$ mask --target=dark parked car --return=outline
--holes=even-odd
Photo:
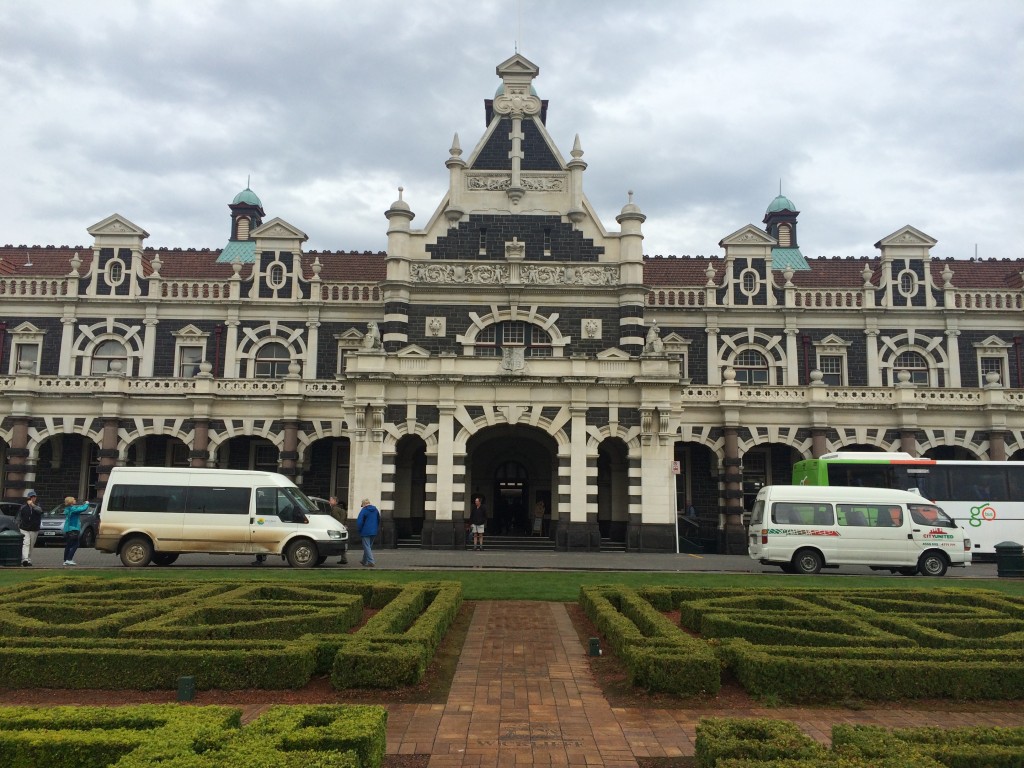
[[[35,546],[64,546],[64,540],[63,527],[65,519],[63,503],[43,513],[39,534]],[[89,509],[81,514],[81,524],[80,547],[89,548],[94,546],[99,525],[99,517],[96,502],[89,502]]]
[[[0,501],[0,515],[16,518],[18,512],[23,504],[22,502],[14,502]]]

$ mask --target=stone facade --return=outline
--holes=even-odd
[[[787,482],[793,462],[840,448],[902,450],[930,456],[1004,460],[1024,453],[1023,261],[938,261],[929,253],[937,241],[910,225],[880,239],[875,258],[805,259],[797,246],[798,210],[782,195],[771,202],[762,227],[750,224],[723,238],[719,258],[645,258],[642,251],[644,214],[629,196],[611,231],[597,218],[583,191],[584,153],[577,139],[566,160],[544,127],[548,104],[535,95],[536,66],[518,54],[498,66],[499,94],[487,102],[485,134],[466,158],[457,135],[449,152],[449,190],[421,229],[402,193],[387,211],[387,251],[382,253],[304,252],[305,233],[279,218],[265,222],[261,201],[247,189],[232,202],[229,241],[222,251],[146,248],[147,231],[117,213],[89,228],[92,247],[0,247],[0,440],[3,495],[14,500],[31,486],[52,504],[67,495],[100,496],[111,467],[120,464],[268,468],[289,475],[311,495],[339,495],[354,516],[360,498],[377,500],[385,518],[384,544],[411,538],[426,547],[461,547],[471,497],[484,495],[495,533],[527,532],[534,510],[543,510],[542,533],[560,550],[595,550],[616,542],[631,550],[676,551],[676,511],[692,500],[699,522],[679,532],[686,544],[721,551],[744,551],[743,511],[761,484]]]

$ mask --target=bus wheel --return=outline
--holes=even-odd
[[[939,577],[944,575],[948,568],[948,563],[944,555],[938,552],[927,552],[920,558],[919,562],[918,569],[921,574],[926,576]]]
[[[792,564],[796,573],[807,575],[813,575],[819,573],[823,565],[823,561],[821,556],[816,550],[810,549],[801,549],[796,552],[793,558]]]
[[[288,562],[291,567],[300,568],[308,568],[316,566],[319,555],[316,545],[311,540],[302,538],[294,541],[289,544],[286,550],[285,555]]]
[[[128,567],[145,567],[150,563],[153,553],[153,548],[149,539],[143,536],[133,536],[124,542],[120,550],[120,557],[122,564]]]

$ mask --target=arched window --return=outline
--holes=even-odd
[[[120,363],[119,370],[123,373],[128,373],[127,366],[127,352],[125,346],[119,341],[111,339],[100,342],[92,352],[91,375],[103,375],[113,370],[112,366],[116,363]]]
[[[759,351],[751,349],[740,351],[736,356],[732,365],[736,373],[736,381],[741,384],[756,385],[768,384],[769,380],[767,360]]]
[[[919,353],[911,351],[901,353],[897,356],[893,364],[893,368],[895,372],[894,377],[895,381],[898,381],[898,371],[905,370],[910,373],[910,382],[916,384],[925,385],[929,384],[929,370],[927,362],[923,356]]]
[[[291,354],[286,346],[278,342],[271,342],[261,347],[256,353],[254,377],[259,378],[283,378],[288,372],[288,367],[291,361]]]
[[[542,327],[522,321],[503,321],[482,329],[475,340],[475,356],[501,356],[503,348],[522,348],[526,357],[552,357],[552,346],[550,336]]]
[[[277,289],[283,287],[285,283],[285,270],[283,265],[279,263],[275,263],[270,266],[268,273],[268,285],[272,288]]]

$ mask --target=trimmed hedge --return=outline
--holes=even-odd
[[[130,708],[80,707],[30,708],[0,708],[0,750],[5,768],[28,768],[45,764],[73,768],[149,768],[155,765],[168,768],[378,768],[385,755],[387,711],[379,706],[272,706],[254,722],[241,729],[239,710],[226,707],[181,707],[177,705],[144,705]]]
[[[461,585],[454,582],[424,582],[405,585],[340,581],[313,585],[287,583],[222,581],[194,583],[154,582],[136,578],[107,581],[85,577],[42,579],[27,588],[0,589],[0,635],[8,650],[0,656],[0,687],[174,689],[180,676],[194,676],[197,689],[294,688],[306,685],[314,674],[331,674],[337,686],[392,687],[418,682],[463,603]],[[362,619],[365,604],[380,609],[365,625],[352,632]]]

